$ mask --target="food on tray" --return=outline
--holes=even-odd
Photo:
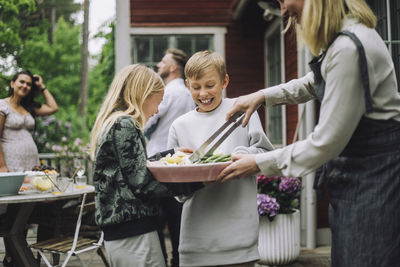
[[[23,192],[29,191],[33,189],[33,186],[32,186],[28,184],[24,183],[20,188],[21,189],[18,191]]]
[[[40,191],[47,191],[53,188],[53,183],[45,176],[35,176],[33,177],[32,178],[32,184]]]
[[[173,155],[169,154],[166,156],[157,161],[149,161],[148,164],[152,166],[181,166],[197,164],[213,163],[220,162],[226,162],[231,160],[231,154],[225,155],[219,152],[213,154],[207,157],[202,158],[201,160],[195,163],[193,163],[189,160],[190,154],[187,154],[179,151],[174,154]]]
[[[211,154],[213,155],[203,157],[199,162],[200,164],[203,163],[211,163],[224,162],[231,161],[232,159],[230,154],[226,155],[220,154],[216,153],[218,154]]]
[[[58,169],[54,167],[43,165],[37,165],[32,168],[32,171],[41,171],[46,173],[50,175],[51,174],[57,174],[58,176],[59,172]]]

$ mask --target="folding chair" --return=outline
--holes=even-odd
[[[38,251],[43,259],[47,266],[52,267],[60,266],[65,267],[72,256],[76,256],[79,260],[82,266],[89,266],[96,251],[100,255],[102,259],[106,266],[108,266],[106,259],[101,249],[103,242],[103,233],[102,231],[99,238],[91,238],[80,236],[82,215],[84,211],[88,209],[94,205],[94,203],[90,203],[85,205],[86,198],[86,194],[87,193],[83,194],[81,203],[78,207],[79,211],[75,229],[74,236],[66,237],[59,237],[50,239],[33,244],[28,247]],[[52,265],[44,253],[51,253],[51,255],[57,254],[60,255],[67,255],[62,264]],[[92,251],[92,254],[89,259],[87,263],[85,264],[79,255],[80,254],[88,251]]]

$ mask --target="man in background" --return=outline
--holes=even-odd
[[[150,118],[145,127],[145,135],[148,140],[147,145],[147,153],[149,157],[159,152],[167,149],[167,145],[169,129],[173,121],[180,116],[195,108],[195,104],[188,89],[185,85],[184,80],[184,68],[188,58],[186,54],[181,50],[172,48],[167,50],[163,58],[157,65],[158,69],[158,73],[163,79],[166,84],[163,100],[158,107],[159,112]],[[164,216],[162,219],[162,228],[167,224],[170,236],[172,247],[171,267],[179,267],[179,255],[178,251],[182,205],[172,197],[162,199],[163,212]],[[167,262],[167,253],[166,253],[163,229],[160,229],[159,234],[160,240],[166,262]]]

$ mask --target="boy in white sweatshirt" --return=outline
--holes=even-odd
[[[257,184],[255,175],[244,179],[231,180],[225,183],[214,182],[197,191],[184,202],[182,215],[180,241],[179,248],[181,266],[220,266],[238,264],[234,266],[253,266],[259,258],[258,249],[258,236],[259,218],[257,210]],[[219,54],[209,51],[201,51],[193,55],[187,63],[185,68],[186,84],[190,91],[193,99],[198,107],[175,120],[169,131],[168,147],[188,147],[197,148],[214,132],[225,122],[225,115],[233,104],[235,99],[223,98],[222,93],[229,83],[229,77],[226,72],[225,62]],[[225,154],[242,153],[261,153],[274,149],[264,132],[258,116],[255,112],[245,128],[239,127],[220,145],[219,150]]]

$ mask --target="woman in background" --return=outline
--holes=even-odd
[[[29,171],[34,166],[39,164],[38,151],[35,143],[30,132],[35,128],[35,117],[49,115],[54,113],[59,109],[55,100],[49,91],[45,86],[42,79],[39,75],[32,75],[31,71],[26,70],[15,74],[10,83],[9,97],[0,100],[0,172],[12,172]],[[11,257],[7,253],[7,242],[5,242],[6,250],[6,254],[2,264],[5,266],[13,266]],[[43,94],[46,104],[41,104],[33,100],[39,93]],[[5,212],[6,205],[0,205],[0,214]]]
[[[9,97],[0,100],[0,172],[17,171],[27,171],[32,169],[32,167],[39,164],[38,151],[33,139],[31,133],[35,126],[35,117],[49,115],[54,113],[59,109],[55,100],[49,91],[45,86],[42,79],[39,75],[33,75],[28,71],[21,71],[14,75],[10,83]],[[39,93],[43,94],[46,104],[41,104],[33,100]]]

